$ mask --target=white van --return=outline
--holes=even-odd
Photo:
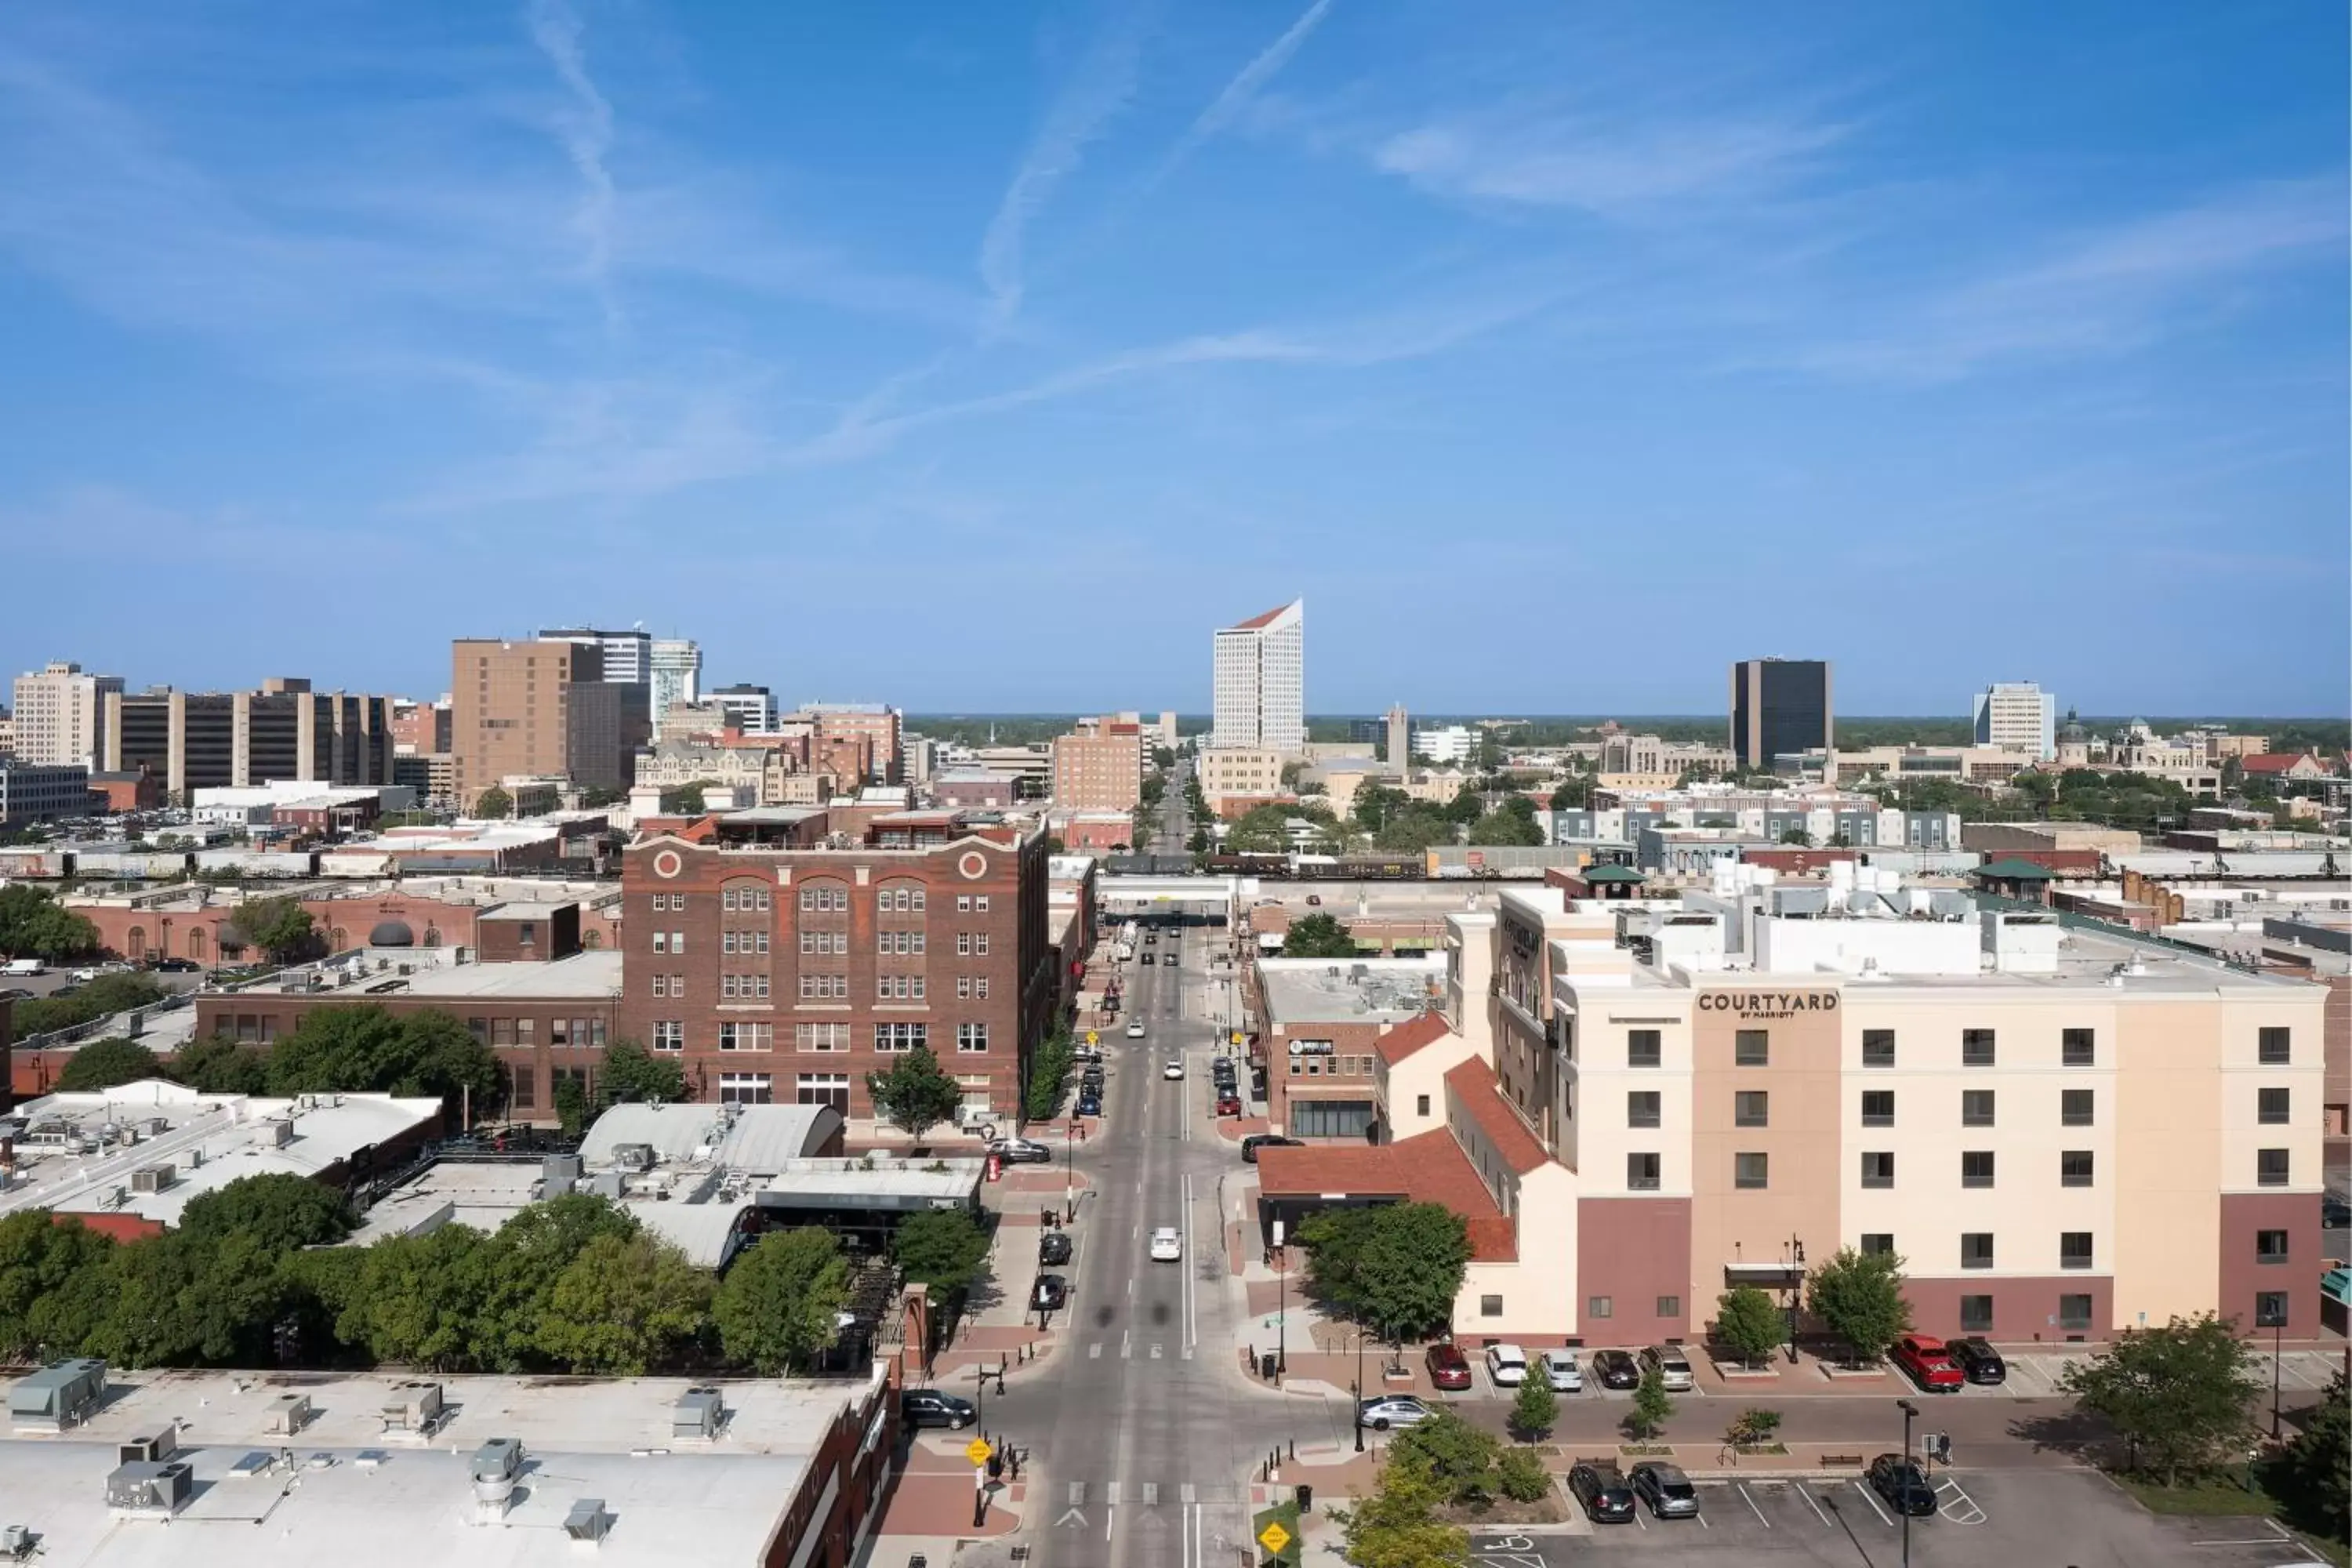
[[[47,973],[47,967],[40,959],[28,957],[10,960],[0,973],[11,976],[38,976]]]

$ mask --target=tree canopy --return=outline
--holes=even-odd
[[[1471,1561],[1467,1531],[1438,1521],[1434,1511],[1446,1496],[1446,1489],[1417,1461],[1392,1462],[1381,1468],[1372,1492],[1352,1505],[1330,1510],[1341,1526],[1345,1561],[1360,1568],[1467,1568]]]
[[[2302,1430],[2281,1454],[2271,1489],[2284,1500],[2303,1528],[2327,1539],[2342,1542],[2352,1529],[2352,1392],[2344,1371],[2336,1371],[2319,1405],[2309,1413]]]
[[[634,1103],[680,1104],[690,1098],[682,1065],[672,1057],[654,1055],[635,1039],[614,1039],[608,1047],[598,1079],[605,1104]]]
[[[259,1095],[267,1092],[267,1058],[264,1051],[239,1044],[230,1037],[216,1033],[191,1042],[174,1054],[170,1065],[170,1075],[178,1081],[206,1093]]]
[[[1487,813],[1472,825],[1468,836],[1468,842],[1475,846],[1541,846],[1545,836],[1530,812],[1516,811],[1507,805]],[[1525,804],[1526,797],[1513,795],[1508,800]]]
[[[2155,1474],[2168,1487],[2236,1458],[2251,1435],[2250,1403],[2261,1390],[2253,1348],[2235,1335],[2235,1323],[2209,1312],[2191,1319],[2174,1318],[2160,1328],[2125,1329],[2104,1353],[2069,1364],[2059,1379],[2060,1389],[2076,1397],[2079,1407],[2100,1416],[2129,1446],[2135,1466]]]
[[[952,1297],[965,1289],[988,1255],[989,1235],[969,1212],[961,1208],[926,1211],[910,1215],[898,1226],[892,1241],[893,1257],[908,1280],[928,1284],[936,1298]]]
[[[14,1031],[19,1042],[36,1035],[73,1026],[156,1002],[165,994],[163,988],[147,975],[125,973],[103,973],[68,994],[58,994],[18,1003],[14,1011]]]
[[[219,1238],[239,1232],[251,1236],[271,1251],[287,1252],[339,1241],[349,1235],[357,1221],[341,1194],[319,1183],[290,1173],[268,1173],[242,1177],[192,1199],[183,1211],[180,1230],[198,1237]]]
[[[93,1092],[147,1079],[167,1077],[154,1053],[131,1039],[109,1037],[73,1049],[58,1079],[56,1088],[66,1092]]]
[[[1902,1258],[1890,1252],[1862,1253],[1844,1247],[1815,1268],[1807,1282],[1807,1309],[1832,1332],[1848,1344],[1856,1363],[1873,1363],[1884,1356],[1895,1339],[1913,1326],[1911,1308],[1902,1290]]]
[[[1300,1225],[1297,1240],[1307,1248],[1309,1288],[1345,1315],[1393,1344],[1448,1322],[1471,1255],[1465,1219],[1442,1204],[1424,1203],[1330,1210]]]
[[[454,1106],[467,1094],[478,1112],[497,1105],[501,1089],[496,1057],[453,1015],[433,1008],[395,1016],[376,1005],[331,1005],[310,1010],[293,1032],[279,1037],[268,1055],[265,1075],[272,1095],[327,1092],[387,1092],[403,1096],[436,1096]]]
[[[928,1048],[919,1048],[904,1053],[888,1068],[866,1074],[866,1084],[877,1116],[919,1142],[932,1127],[953,1120],[963,1098],[960,1084],[941,1068],[937,1058]]]
[[[810,1226],[763,1237],[735,1260],[719,1291],[714,1313],[725,1353],[764,1376],[781,1375],[796,1364],[805,1367],[813,1356],[835,1343],[838,1313],[847,1299],[849,1270],[831,1234]]]
[[[99,946],[97,930],[88,920],[58,904],[47,889],[18,881],[0,888],[0,955],[57,961],[95,952]]]
[[[695,1268],[676,1247],[641,1232],[625,1237],[606,1234],[593,1237],[555,1279],[541,1307],[541,1342],[549,1352],[582,1372],[635,1377],[672,1360],[677,1349],[700,1331],[709,1318],[713,1292],[710,1276]]]
[[[321,956],[325,946],[311,917],[297,899],[288,896],[248,900],[237,907],[228,922],[250,945],[258,948],[275,963],[287,963]]]
[[[1786,1316],[1765,1290],[1751,1285],[1743,1285],[1719,1295],[1713,1338],[1727,1352],[1750,1367],[1769,1354],[1786,1339]]]
[[[479,819],[492,820],[506,818],[512,815],[515,804],[512,795],[500,786],[493,784],[481,792],[476,799],[473,815]]]
[[[1312,958],[1355,957],[1360,950],[1350,930],[1330,914],[1318,910],[1293,921],[1287,929],[1280,955],[1286,958]]]

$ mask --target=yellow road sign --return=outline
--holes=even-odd
[[[1244,1044],[1244,1037],[1240,1031],[1234,1031],[1231,1036],[1231,1043],[1236,1046]]]
[[[1087,1032],[1086,1040],[1090,1047],[1098,1044],[1097,1032],[1090,1029]]]
[[[977,1467],[985,1465],[992,1454],[992,1447],[985,1439],[975,1437],[964,1450],[970,1461]]]
[[[1270,1521],[1265,1529],[1259,1533],[1257,1540],[1268,1553],[1279,1557],[1294,1539],[1279,1521]]]

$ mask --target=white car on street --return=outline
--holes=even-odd
[[[1152,1231],[1150,1245],[1150,1258],[1155,1261],[1179,1261],[1181,1258],[1182,1248],[1180,1232],[1173,1226],[1160,1226]]]
[[[1557,1393],[1580,1393],[1582,1389],[1581,1373],[1574,1352],[1566,1349],[1550,1349],[1543,1352],[1540,1358],[1544,1375],[1550,1388]]]
[[[1126,1026],[1125,1031],[1126,1037],[1133,1039],[1146,1038],[1147,1031],[1146,1025],[1139,1019],[1130,1021]]]
[[[1172,1057],[1168,1058],[1162,1071],[1162,1079],[1170,1080],[1181,1080],[1185,1076],[1184,1067],[1181,1058]]]
[[[1486,1362],[1491,1381],[1499,1387],[1511,1387],[1524,1383],[1528,1371],[1528,1359],[1523,1350],[1515,1344],[1503,1343],[1490,1346],[1486,1352]]]

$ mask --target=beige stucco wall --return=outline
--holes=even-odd
[[[1518,1242],[1517,1262],[1506,1264],[1472,1263],[1457,1297],[1453,1325],[1456,1338],[1473,1346],[1487,1339],[1508,1339],[1532,1344],[1556,1344],[1577,1331],[1575,1315],[1577,1214],[1574,1177],[1561,1166],[1546,1165],[1517,1179]],[[1503,1297],[1501,1316],[1485,1316],[1481,1298],[1490,1294]]]

